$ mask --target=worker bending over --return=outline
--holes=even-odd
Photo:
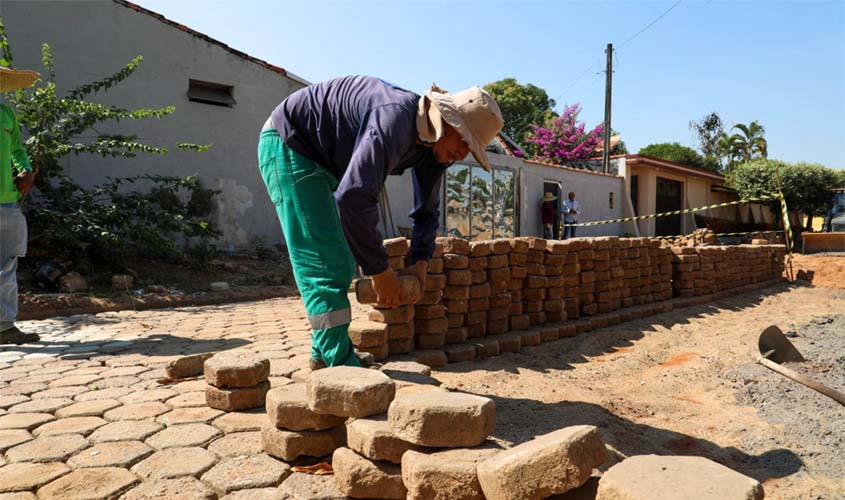
[[[388,258],[377,227],[379,221],[378,200],[387,176],[411,171],[414,192],[413,227],[408,273],[416,275],[424,287],[428,261],[434,249],[439,220],[439,197],[445,168],[471,153],[486,170],[490,170],[485,148],[503,126],[502,115],[495,100],[478,86],[453,94],[433,86],[423,97],[371,76],[350,76],[319,83],[293,93],[274,110],[261,131],[258,147],[259,168],[280,220],[295,277],[312,330],[311,369],[341,365],[360,366],[348,335],[351,312],[347,294],[357,263],[365,275],[371,275],[380,307],[396,307],[402,300],[398,278],[388,266]]]

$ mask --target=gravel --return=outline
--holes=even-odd
[[[729,379],[733,381],[739,403],[755,407],[762,419],[783,428],[783,443],[804,461],[808,470],[839,478],[845,469],[845,453],[830,452],[845,449],[845,408],[833,400],[758,364],[752,363],[735,368],[728,373]],[[845,391],[845,314],[816,317],[807,324],[784,332],[807,361],[783,364],[791,369],[839,391]],[[752,450],[763,450],[771,446],[771,442],[749,434],[744,440],[743,445]]]

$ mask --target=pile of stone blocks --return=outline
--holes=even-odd
[[[445,344],[459,344],[465,342],[471,333],[468,322],[469,315],[470,291],[472,284],[472,270],[470,270],[470,247],[468,242],[457,238],[450,238],[442,237],[437,239],[437,245],[443,248],[443,265],[446,282],[442,294],[442,301],[447,314],[447,331],[441,348]],[[431,348],[432,343],[423,343],[424,348]]]
[[[207,406],[222,410],[226,412],[262,407],[265,401],[265,397],[270,388],[269,380],[270,364],[268,359],[248,351],[242,350],[231,350],[218,353],[204,360],[203,367],[205,379],[207,386],[205,395]]]
[[[546,240],[535,238],[530,238],[526,264],[526,275],[523,281],[522,297],[523,301],[523,310],[528,319],[528,325],[520,324],[514,325],[513,330],[523,330],[529,327],[543,325],[547,319],[544,310],[544,302],[546,298],[547,281],[544,262],[546,253]]]
[[[749,285],[774,281],[780,279],[784,269],[783,265],[786,249],[784,245],[738,245],[727,246],[672,247],[673,285],[675,297],[693,297],[704,296]]]

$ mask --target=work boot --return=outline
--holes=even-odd
[[[36,342],[40,340],[39,335],[31,333],[26,333],[13,326],[12,328],[0,332],[0,344],[17,344],[17,345]]]
[[[322,360],[317,358],[310,358],[309,361],[309,368],[313,371],[319,370],[327,367],[326,363]]]

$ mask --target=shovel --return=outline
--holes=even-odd
[[[761,334],[758,341],[758,347],[761,355],[756,361],[762,365],[833,399],[845,407],[845,393],[835,390],[794,371],[780,365],[779,363],[788,362],[800,362],[806,360],[778,327],[773,325],[765,329]]]

